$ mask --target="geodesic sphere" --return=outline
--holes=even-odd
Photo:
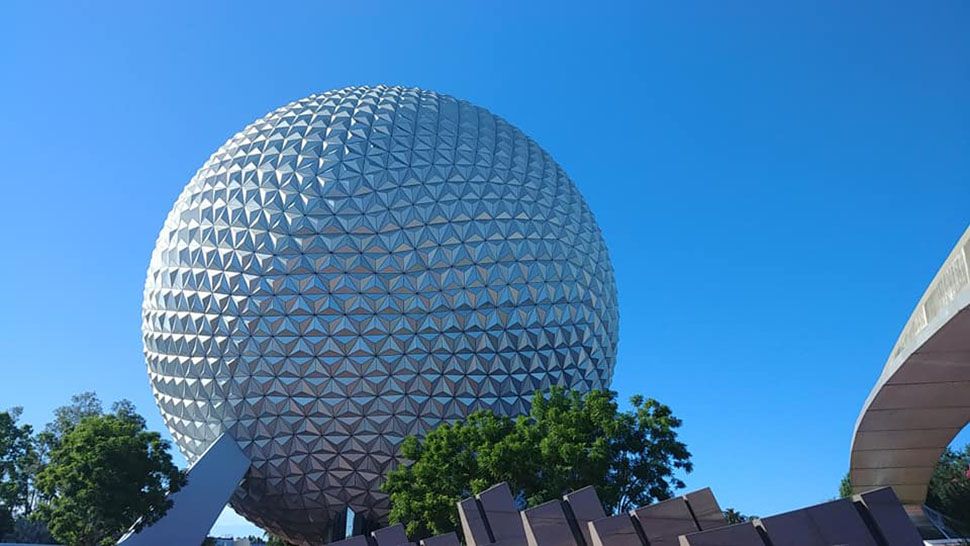
[[[618,316],[613,273],[601,233],[575,185],[546,152],[505,120],[464,101],[420,89],[379,86],[347,88],[307,97],[276,110],[237,133],[212,155],[183,190],[161,230],[147,275],[143,309],[143,335],[150,383],[167,425],[182,452],[193,462],[221,432],[230,434],[252,460],[252,468],[230,503],[238,512],[264,528],[297,543],[322,543],[347,507],[376,522],[385,517],[390,503],[378,490],[402,440],[482,408],[509,415],[526,413],[533,393],[557,385],[582,391],[609,386],[615,358]]]

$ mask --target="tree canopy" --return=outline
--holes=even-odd
[[[274,535],[267,533],[266,536],[266,546],[290,546],[287,542],[280,538]]]
[[[86,392],[73,396],[70,403],[55,410],[53,420],[37,434],[29,425],[19,424],[20,408],[0,412],[0,541],[31,543],[59,542],[79,546],[113,543],[125,531],[138,521],[143,525],[156,521],[168,508],[167,494],[178,490],[185,481],[185,475],[175,467],[169,453],[169,445],[158,433],[147,431],[145,422],[130,401],[123,400],[113,403],[110,414],[105,414],[101,401],[94,393]]]
[[[853,490],[850,478],[849,473],[846,473],[842,479],[839,486],[839,498],[845,498],[853,496]]]
[[[961,450],[946,449],[940,457],[930,482],[926,504],[956,521],[951,522],[961,533],[970,533],[970,478],[968,474],[970,470],[970,443]]]
[[[37,460],[37,453],[34,445],[32,428],[28,425],[17,425],[22,409],[15,408],[0,413],[0,537],[12,530],[14,515],[29,515],[31,508],[30,498],[31,472]]]
[[[87,391],[72,395],[70,404],[56,408],[54,412],[54,419],[44,427],[42,434],[53,439],[58,440],[71,430],[84,418],[104,414],[103,406],[101,401],[94,392]],[[127,401],[123,401],[116,404],[132,405]]]
[[[485,411],[474,412],[465,421],[442,425],[429,432],[422,441],[411,436],[403,442],[400,455],[408,461],[389,473],[384,489],[391,498],[391,521],[404,523],[410,537],[421,537],[456,530],[459,522],[455,502],[506,480],[522,506],[534,506],[590,484],[594,485],[607,511],[616,512],[670,497],[685,484],[676,476],[678,471],[691,472],[690,453],[676,435],[681,424],[668,407],[652,399],[636,396],[631,399],[632,411],[620,411],[613,391],[592,391],[585,396],[555,388],[548,396],[535,395],[529,415],[513,419]]]
[[[158,433],[145,430],[145,423],[129,402],[115,405],[113,414],[100,414],[100,409],[82,414],[72,413],[68,419],[55,418],[55,426],[48,428],[51,449],[47,463],[37,476],[37,484],[45,499],[38,509],[38,517],[46,522],[55,539],[61,542],[79,546],[92,546],[115,543],[122,534],[137,521],[143,526],[158,520],[167,510],[171,504],[165,495],[179,490],[185,481],[185,476],[172,462],[168,444]]]
[[[733,508],[728,508],[723,511],[723,515],[725,519],[728,524],[732,524],[741,523],[749,521],[758,516],[752,516],[746,515]]]

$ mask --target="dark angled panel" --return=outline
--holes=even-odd
[[[395,525],[375,530],[371,534],[375,541],[377,546],[398,546],[409,542],[402,524]]]
[[[598,519],[587,524],[588,531],[591,536],[590,546],[643,546],[643,543],[635,528],[633,518],[628,514],[624,513],[615,516]]]
[[[593,486],[588,486],[567,494],[563,498],[569,507],[586,544],[590,544],[591,538],[589,528],[587,524],[592,521],[598,520],[606,517],[606,514],[595,490]]]
[[[700,490],[689,493],[685,496],[697,523],[701,530],[709,530],[729,525],[713,493],[710,488],[705,488]]]
[[[362,535],[358,535],[352,537],[329,544],[328,546],[374,546],[370,540],[366,537]]]
[[[420,546],[460,546],[458,538],[456,533],[452,532],[427,538],[420,541]]]
[[[522,512],[522,519],[524,523],[529,546],[578,546],[578,543],[564,511],[562,504],[559,500],[553,500]]]
[[[854,546],[879,546],[851,500],[841,499],[811,507],[761,519],[761,523],[773,546],[828,546],[842,544]]]
[[[923,541],[916,527],[911,520],[891,487],[886,487],[867,492],[856,496],[866,509],[889,546],[923,546]]]
[[[481,512],[477,499],[473,498],[461,500],[457,505],[465,543],[469,546],[483,546],[492,542],[485,518]]]
[[[521,517],[516,507],[509,486],[503,482],[489,488],[478,495],[479,502],[486,518],[493,538],[496,542],[503,541],[518,541],[524,544],[525,540],[525,534]]]
[[[665,546],[678,544],[677,537],[682,534],[694,532],[699,530],[684,498],[678,497],[634,510],[633,513],[639,522],[646,538],[651,546]]]
[[[766,546],[754,525],[750,521],[711,530],[688,534],[679,538],[679,546]]]

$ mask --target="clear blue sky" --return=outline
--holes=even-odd
[[[0,3],[0,180],[6,205],[0,215],[0,303],[0,407],[23,405],[27,421],[40,425],[76,391],[95,390],[106,400],[131,398],[157,430],[164,428],[152,400],[141,354],[140,307],[144,277],[154,240],[175,197],[197,168],[233,133],[273,108],[316,91],[354,84],[388,83],[421,86],[468,99],[506,118],[540,142],[571,173],[600,221],[616,267],[621,309],[621,342],[614,387],[625,397],[639,391],[670,404],[685,421],[682,434],[695,456],[689,487],[712,486],[723,504],[763,515],[829,499],[846,469],[853,422],[895,339],[920,295],[970,219],[970,4],[963,2],[529,2],[308,2],[291,4],[190,2],[6,2]],[[225,515],[216,531],[244,532],[238,520]]]

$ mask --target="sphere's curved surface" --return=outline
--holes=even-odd
[[[330,520],[348,506],[368,518],[382,519],[389,505],[379,488],[403,438],[485,407],[508,415],[526,412],[533,393],[557,384],[582,391],[609,386],[615,358],[618,316],[614,278],[604,241],[591,213],[574,184],[550,156],[513,126],[483,109],[451,97],[417,89],[379,86],[347,88],[307,97],[276,110],[235,135],[210,157],[181,193],[159,236],[147,276],[143,309],[143,337],[151,385],[167,425],[181,450],[193,461],[223,431],[233,436],[254,464],[232,501],[233,508],[263,527],[301,544],[323,541]]]

